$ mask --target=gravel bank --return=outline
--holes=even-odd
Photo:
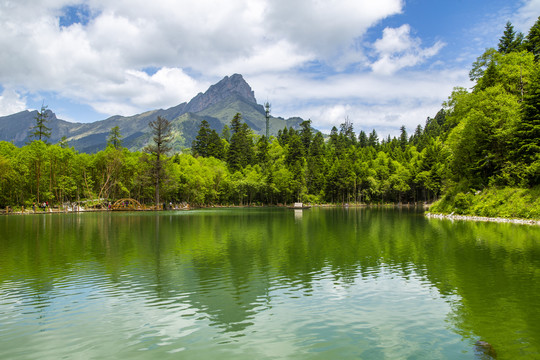
[[[507,223],[511,223],[527,225],[540,225],[540,220],[517,219],[499,218],[487,217],[473,216],[450,214],[438,214],[426,213],[425,216],[429,218],[445,219],[456,220],[479,221],[492,222]]]

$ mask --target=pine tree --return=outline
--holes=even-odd
[[[498,47],[498,51],[503,54],[507,54],[516,51],[520,51],[522,46],[523,38],[523,33],[516,33],[511,22],[507,22],[505,28],[503,35],[499,41]]]
[[[279,144],[283,147],[287,144],[289,139],[289,135],[288,128],[287,129],[286,125],[282,131],[280,129],[278,132],[278,140]]]
[[[354,132],[354,128],[352,122],[350,121],[348,115],[345,120],[345,122],[340,125],[340,137],[344,140],[345,146],[348,146],[352,144],[356,144],[356,136]]]
[[[211,133],[209,124],[204,118],[201,122],[199,130],[195,140],[193,141],[192,146],[192,155],[197,156],[208,157],[208,150],[210,133]]]
[[[155,201],[156,207],[159,206],[160,195],[160,185],[163,175],[163,156],[172,149],[169,144],[172,140],[171,126],[168,120],[160,116],[158,116],[156,120],[149,123],[153,136],[153,144],[146,145],[145,151],[154,156],[153,169],[153,174],[155,186]]]
[[[537,20],[530,30],[526,38],[525,45],[526,50],[533,53],[537,62],[540,60],[540,15]]]
[[[230,140],[231,135],[229,126],[225,124],[222,130],[221,134],[221,138],[229,142]]]
[[[374,128],[373,130],[370,134],[368,140],[368,146],[375,147],[377,147],[379,144],[379,140],[377,132],[376,132]]]
[[[400,136],[399,140],[400,146],[402,149],[404,151],[408,143],[408,135],[406,129],[406,128],[403,124],[400,128]]]
[[[325,176],[326,172],[325,159],[325,146],[324,139],[321,133],[317,132],[314,137],[309,150],[309,155],[307,159],[307,163],[306,184],[309,192],[313,194],[318,194],[325,188]]]
[[[311,120],[305,120],[307,121],[303,121],[300,125],[301,127],[300,134],[301,138],[304,149],[304,153],[307,153],[309,150],[313,135],[312,134],[311,124]]]
[[[423,136],[423,129],[421,125],[419,124],[418,124],[413,135],[411,136],[410,141],[412,144],[416,146],[418,151],[421,151],[421,149],[419,149],[419,146],[422,140]]]
[[[225,158],[225,147],[223,142],[218,133],[213,129],[209,133],[208,139],[207,156],[222,160]]]
[[[366,133],[362,130],[361,130],[358,136],[358,145],[362,148],[364,148],[368,146],[368,138]]]
[[[482,91],[489,87],[497,85],[500,81],[500,76],[494,61],[491,61],[488,66],[482,78],[479,79],[474,89],[478,91]]]
[[[257,163],[263,167],[263,168],[267,165],[270,158],[269,157],[269,144],[267,139],[266,136],[263,136],[258,140],[257,144],[257,148],[256,157]]]
[[[241,114],[237,113],[231,121],[231,129],[233,133],[231,137],[229,148],[227,154],[227,162],[230,169],[233,172],[241,169],[248,165],[253,163],[254,157],[254,153],[252,145],[252,141],[250,135],[250,130],[246,123],[241,122]]]
[[[287,146],[286,147],[287,151],[286,152],[285,163],[291,167],[297,166],[301,159],[305,155],[301,137],[298,134],[294,133],[290,138]]]
[[[47,139],[51,136],[51,128],[47,127],[44,123],[48,122],[48,117],[47,106],[42,104],[41,110],[37,112],[35,119],[37,125],[30,129],[35,130],[35,131],[31,133],[30,137],[47,143]]]
[[[120,133],[120,129],[118,126],[114,126],[116,127],[111,128],[107,142],[108,145],[112,145],[115,149],[117,149],[121,148],[122,144],[122,136]]]
[[[336,148],[338,145],[338,139],[339,137],[337,128],[334,126],[333,126],[330,133],[330,137],[329,144],[334,148]]]
[[[526,163],[530,163],[534,161],[536,155],[540,154],[540,68],[537,68],[531,79],[529,86],[522,105],[522,121],[518,130],[518,153]]]
[[[62,136],[62,137],[58,144],[62,149],[64,149],[68,148],[68,140],[66,136]]]

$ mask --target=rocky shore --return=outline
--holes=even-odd
[[[449,214],[440,214],[426,213],[425,216],[429,218],[444,219],[455,220],[478,221],[490,222],[509,223],[528,225],[540,225],[540,220],[520,219],[503,218],[491,217],[486,217],[463,215],[458,215],[453,213]]]

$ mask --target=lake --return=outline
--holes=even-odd
[[[540,359],[540,227],[523,225],[426,219],[420,211],[390,208],[313,208],[305,211],[279,208],[238,208],[166,212],[128,212],[0,216],[0,359],[102,359],[146,359],[167,358],[198,359]]]

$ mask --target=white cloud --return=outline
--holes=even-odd
[[[378,55],[378,60],[371,64],[371,67],[374,72],[379,74],[390,75],[403,68],[414,66],[437,54],[445,44],[439,41],[429,48],[421,48],[421,39],[411,37],[411,30],[409,24],[405,24],[398,28],[385,28],[383,31],[383,37],[374,43],[373,47]]]
[[[384,18],[402,12],[403,0],[381,0],[376,3],[351,0],[319,2],[307,1],[232,0],[218,3],[212,0],[189,1],[157,0],[151,2],[140,0],[89,0],[78,5],[74,0],[44,0],[46,1],[2,2],[0,6],[0,45],[3,50],[0,56],[0,84],[4,86],[18,86],[29,92],[52,91],[107,112],[122,108],[122,112],[144,110],[143,106],[172,106],[188,100],[210,82],[235,72],[250,74],[265,72],[277,73],[289,71],[317,58],[351,61],[360,57],[351,45],[373,25]],[[141,75],[142,70],[149,67],[178,70],[169,73],[176,82]],[[82,20],[70,25],[64,22],[69,17]],[[189,77],[183,69],[203,76]],[[134,91],[148,92],[137,96]]]
[[[364,50],[365,36],[368,30],[385,18],[402,13],[404,0],[379,0],[375,2],[352,0],[311,1],[307,0],[231,0],[220,2],[213,0],[186,1],[168,0],[88,0],[79,2],[86,5],[81,16],[82,23],[60,25],[61,18],[66,12],[66,6],[78,6],[75,0],[29,0],[17,2],[0,1],[0,85],[6,88],[23,89],[24,93],[52,92],[75,103],[85,104],[105,115],[129,115],[152,109],[170,107],[190,99],[224,76],[241,72],[255,91],[257,98],[270,100],[277,115],[311,117],[315,126],[325,130],[339,125],[348,114],[357,127],[388,126],[422,122],[450,93],[453,85],[460,85],[465,72],[453,71],[421,74],[405,71],[437,54],[443,45],[440,41],[429,47],[423,47],[419,38],[412,36],[410,25],[386,29],[372,47],[376,60],[370,64]],[[13,109],[20,109],[26,101],[5,90],[1,103],[13,102]],[[342,74],[351,65],[371,65],[372,73]],[[334,74],[310,72],[309,68],[312,64],[331,69]],[[152,67],[156,72],[149,75],[145,70]]]
[[[470,87],[467,69],[462,69],[415,72],[405,70],[390,77],[373,73],[338,75],[320,79],[307,78],[298,74],[283,75],[276,77],[270,74],[254,75],[245,79],[253,86],[257,97],[267,99],[272,105],[273,114],[285,117],[298,116],[311,119],[315,128],[328,133],[333,126],[339,127],[347,115],[353,124],[357,133],[362,129],[369,130],[376,128],[380,135],[397,135],[402,124],[411,133],[418,124],[424,125],[427,116],[434,117],[455,86]],[[276,87],[273,82],[281,86]]]
[[[98,112],[105,114],[131,115],[148,109],[167,108],[178,104],[191,98],[195,94],[206,89],[210,84],[196,81],[179,68],[161,68],[152,76],[143,71],[133,70],[126,70],[122,81],[115,83],[97,83],[95,88],[76,94],[80,98],[87,98],[92,107]],[[67,92],[62,96],[68,96]]]
[[[315,59],[315,55],[307,53],[303,54],[295,49],[294,46],[284,39],[274,44],[255,46],[253,54],[243,57],[239,57],[229,62],[210,70],[214,75],[219,76],[226,74],[241,73],[248,76],[251,74],[271,72],[269,73],[283,72],[301,65],[310,60]]]
[[[540,15],[540,0],[525,0],[523,6],[518,12],[514,21],[514,25],[515,25],[518,31],[522,31],[526,35],[530,29],[538,19]]]
[[[15,91],[11,89],[5,89],[0,96],[0,116],[4,116],[16,113],[22,111],[26,110],[26,98],[22,97]]]
[[[377,2],[369,1],[345,0],[311,1],[307,0],[275,0],[268,3],[267,9],[269,29],[276,35],[287,39],[304,49],[315,50],[324,57],[331,57],[334,51],[347,48],[354,38],[362,36],[370,27],[386,17],[400,13],[403,6],[403,0],[378,0]]]

